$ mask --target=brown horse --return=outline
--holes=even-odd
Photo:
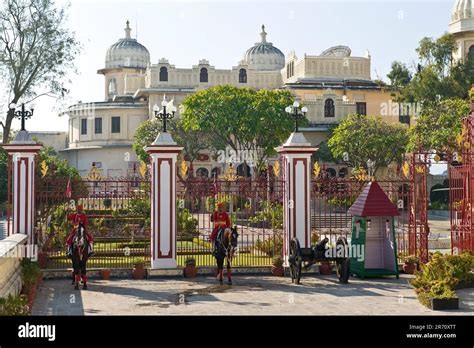
[[[218,279],[220,284],[223,285],[223,270],[224,260],[227,260],[227,269],[228,285],[232,285],[231,272],[231,263],[235,253],[237,249],[237,243],[238,235],[236,227],[231,228],[221,229],[218,233],[216,240],[216,251],[215,255],[217,263],[218,269]]]

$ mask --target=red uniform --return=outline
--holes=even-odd
[[[74,214],[69,214],[67,218],[68,220],[73,222],[75,226],[76,225],[80,223],[78,222],[83,222],[85,230],[86,230],[86,235],[90,244],[94,241],[91,235],[87,232],[88,226],[88,219],[87,215],[83,213],[80,214],[76,213],[72,213]],[[66,246],[71,246],[74,235],[74,229],[73,229],[68,238],[66,242]]]
[[[225,212],[219,212],[217,211],[213,213],[211,217],[211,221],[214,222],[214,227],[212,232],[209,238],[212,242],[216,239],[218,231],[221,229],[230,228],[231,225],[229,215]]]

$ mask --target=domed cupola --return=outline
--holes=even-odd
[[[474,0],[456,0],[453,9],[452,14],[452,18],[449,31],[453,34],[461,32],[474,31]]]
[[[255,45],[247,50],[243,58],[246,64],[248,64],[249,68],[257,70],[280,70],[284,68],[285,64],[285,57],[283,53],[277,48],[273,44],[266,41],[266,36],[265,27],[266,26],[262,25],[261,42],[256,43]]]
[[[135,39],[131,38],[131,29],[129,25],[129,21],[127,19],[125,31],[125,37],[116,42],[107,50],[105,64],[105,68],[120,68],[124,67],[137,68],[146,68],[150,61],[150,54],[146,47],[141,44]]]

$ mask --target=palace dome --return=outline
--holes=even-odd
[[[273,44],[266,41],[266,34],[264,25],[262,25],[261,42],[256,43],[255,45],[247,50],[243,58],[244,62],[248,64],[249,68],[257,70],[280,70],[284,68],[285,64],[285,57],[283,53],[277,48]]]
[[[141,44],[130,36],[131,29],[129,25],[129,21],[126,21],[125,38],[121,39],[108,48],[106,55],[105,66],[107,68],[131,67],[134,68],[146,68],[150,61],[150,54],[146,47]]]
[[[459,32],[474,31],[474,0],[456,0],[453,9],[452,14],[452,18],[450,26],[450,32],[453,33]]]

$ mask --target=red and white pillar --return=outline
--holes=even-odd
[[[311,198],[310,194],[311,190],[311,156],[319,147],[311,145],[306,139],[303,134],[298,132],[291,134],[286,143],[276,149],[282,158],[282,162],[285,189],[284,200],[284,213],[283,220],[284,232],[283,255],[285,266],[288,266],[289,246],[290,240],[296,237],[300,241],[300,248],[311,247]]]
[[[28,237],[28,243],[33,244],[34,219],[35,209],[35,157],[43,146],[31,141],[23,142],[14,141],[10,144],[1,146],[7,151],[11,165],[11,180],[12,198],[11,205],[9,234],[26,234]]]
[[[151,180],[152,184],[151,191],[151,269],[158,269],[177,268],[176,249],[177,225],[176,202],[176,180],[177,176],[176,169],[177,158],[183,147],[178,146],[168,133],[160,133],[152,145],[146,147],[145,150],[151,155]]]

